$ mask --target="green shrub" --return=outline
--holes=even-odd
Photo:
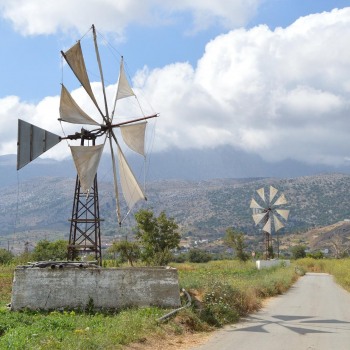
[[[236,322],[245,312],[245,308],[242,302],[244,298],[242,292],[238,289],[227,283],[219,281],[215,281],[207,287],[203,300],[203,307],[200,311],[200,318],[210,325],[218,327],[230,323]]]
[[[205,263],[210,261],[211,259],[211,255],[207,252],[196,248],[189,250],[188,257],[189,261],[193,263]]]

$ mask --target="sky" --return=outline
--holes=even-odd
[[[115,87],[120,54],[124,56],[128,75],[146,115],[158,112],[160,116],[153,124],[152,152],[193,149],[205,150],[227,145],[257,155],[270,162],[292,159],[310,164],[343,165],[350,162],[350,2],[338,0],[190,0],[118,0],[0,0],[0,70],[0,155],[16,154],[17,134],[17,122],[19,118],[59,135],[79,130],[73,124],[62,127],[59,121],[59,95],[62,81],[67,82],[79,105],[90,111],[90,106],[81,88],[76,84],[67,67],[62,62],[60,51],[66,50],[82,37],[82,43],[89,49],[88,39],[92,23],[96,26],[103,50],[110,53],[111,61],[104,65],[108,93],[111,97]],[[60,145],[47,152],[45,156],[60,159],[69,156],[66,145]]]

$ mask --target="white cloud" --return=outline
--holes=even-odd
[[[272,31],[267,26],[259,26],[249,30],[238,29],[219,36],[206,45],[206,49],[196,68],[187,63],[176,63],[150,71],[146,67],[134,77],[135,91],[143,91],[142,96],[160,113],[153,150],[158,151],[174,148],[211,148],[221,145],[228,145],[261,155],[265,159],[273,161],[290,158],[311,163],[340,164],[348,157],[350,146],[349,129],[350,107],[350,50],[347,39],[350,35],[350,8],[312,15],[300,19],[290,26]],[[16,117],[23,114],[30,120],[51,131],[60,133],[57,124],[58,97],[51,97],[43,100],[37,105],[28,105],[13,96],[0,100],[0,111],[1,129],[8,133],[5,143],[16,137],[8,124],[4,127],[3,120],[7,115],[12,119],[11,128]],[[82,91],[78,90],[74,93],[79,96]],[[79,98],[84,106],[86,101]]]
[[[183,64],[172,65],[150,73],[144,86],[150,92],[153,105],[157,105],[162,113],[158,126],[162,135],[160,143],[161,147],[204,148],[222,144],[226,144],[259,154],[267,160],[279,160],[290,158],[314,163],[319,162],[339,164],[348,153],[350,142],[348,135],[349,119],[350,50],[346,40],[350,32],[350,8],[326,13],[312,15],[300,19],[286,29],[279,28],[274,31],[265,26],[256,27],[249,30],[239,29],[217,37],[208,44],[205,51],[196,68]],[[210,136],[206,131],[206,126],[211,128]]]
[[[15,29],[25,35],[52,34],[60,31],[65,32],[76,30],[83,34],[93,22],[100,31],[113,32],[123,38],[124,29],[130,24],[153,25],[160,25],[169,24],[175,21],[177,16],[188,13],[192,16],[192,23],[189,23],[188,31],[197,31],[205,29],[214,24],[218,24],[227,28],[232,28],[243,25],[253,17],[258,6],[263,0],[236,0],[232,1],[222,0],[213,1],[209,0],[149,0],[145,1],[135,0],[62,0],[58,1],[36,0],[0,0],[0,9],[2,13],[2,17],[11,21]]]

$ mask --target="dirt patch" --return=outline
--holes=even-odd
[[[190,333],[179,335],[171,335],[160,337],[155,337],[150,339],[146,339],[142,342],[136,343],[131,344],[125,347],[125,350],[185,350],[189,350],[194,347],[199,346],[207,342],[214,332],[206,332],[204,333]]]

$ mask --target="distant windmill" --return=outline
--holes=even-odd
[[[269,192],[266,196],[264,187],[260,188],[255,192],[259,195],[256,199],[252,198],[251,202],[250,207],[253,213],[252,217],[256,225],[263,224],[262,230],[264,234],[265,242],[265,248],[266,258],[270,257],[269,256],[269,249],[271,246],[271,238],[272,232],[277,232],[284,227],[289,215],[289,209],[283,209],[283,206],[287,204],[287,201],[283,193],[277,196],[278,190],[272,186],[269,186]],[[279,254],[279,240],[278,242],[278,256]]]
[[[66,87],[62,84],[59,112],[60,112],[60,121],[70,123],[90,126],[89,130],[84,127],[79,132],[63,137],[52,133],[21,120],[18,121],[18,136],[17,171],[21,168],[63,140],[79,140],[81,145],[69,145],[77,171],[77,175],[71,221],[68,255],[71,261],[78,255],[93,252],[97,261],[101,264],[101,253],[100,220],[97,180],[97,171],[100,159],[105,145],[109,147],[113,174],[117,216],[119,225],[137,202],[146,199],[144,192],[127,161],[121,146],[121,138],[127,147],[140,155],[145,156],[144,144],[147,119],[157,117],[157,114],[145,116],[140,108],[140,118],[115,122],[116,107],[118,101],[129,97],[136,99],[137,106],[139,103],[128,81],[124,68],[123,57],[121,57],[119,79],[113,101],[107,101],[107,96],[99,51],[97,43],[95,26],[91,26],[94,45],[96,60],[100,76],[102,95],[102,101],[98,102],[94,92],[94,84],[90,83],[80,40],[67,51],[61,52],[64,59],[94,105],[97,116],[93,118],[81,109]],[[129,210],[126,215],[122,215],[121,208],[121,193]],[[120,129],[120,135],[116,135],[116,129]]]

